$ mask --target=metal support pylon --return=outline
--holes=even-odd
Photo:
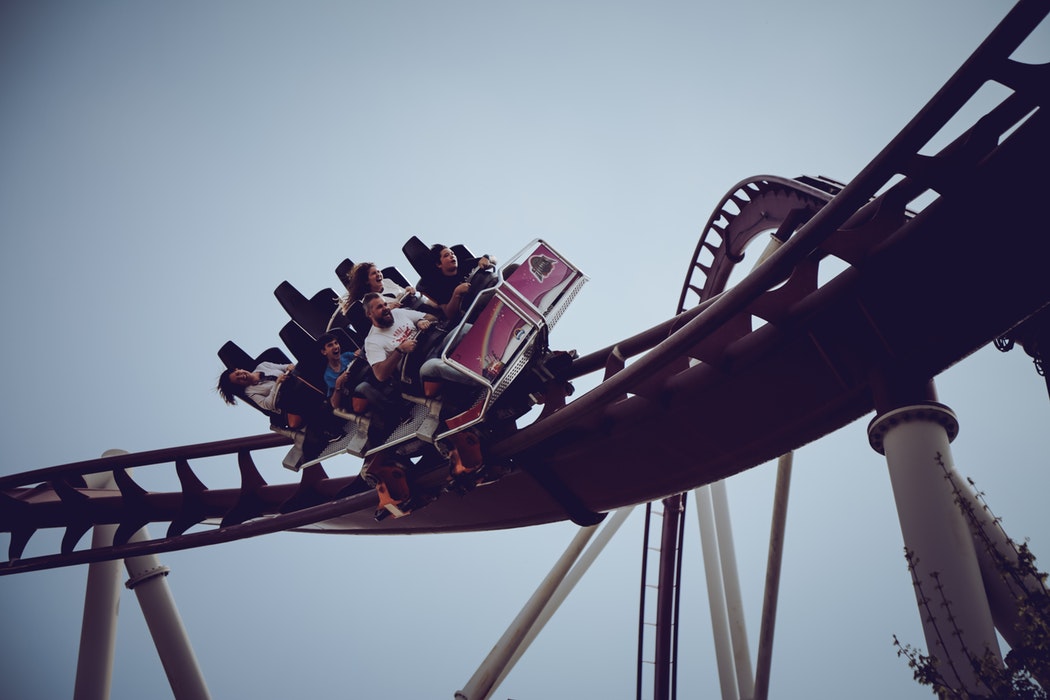
[[[170,569],[161,565],[155,554],[126,558],[124,562],[129,578],[125,586],[135,593],[176,700],[211,700],[208,689],[165,578]],[[89,564],[77,671],[73,700],[107,700],[110,694],[120,592],[120,560],[112,560]],[[92,537],[94,547],[110,546],[117,529],[115,525],[95,526]],[[117,485],[112,472],[85,476],[89,488],[116,489]],[[149,540],[148,532],[144,526],[129,539],[133,542]],[[109,450],[102,457],[127,453],[119,450]]]
[[[1001,665],[1002,659],[970,529],[958,505],[948,474],[953,469],[950,443],[958,433],[958,422],[952,410],[936,401],[932,383],[925,389],[900,385],[891,388],[891,394],[903,388],[908,393],[901,397],[887,396],[876,401],[878,413],[867,428],[871,447],[885,456],[929,655],[937,657],[944,679],[956,688],[977,695],[987,692],[972,661],[989,655]],[[923,394],[927,400],[914,400]]]
[[[486,700],[499,685],[517,661],[629,515],[633,508],[628,506],[615,512],[595,538],[599,525],[581,528],[548,574],[465,686],[454,694],[455,700]]]

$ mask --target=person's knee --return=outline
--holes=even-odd
[[[419,371],[420,377],[426,380],[436,381],[441,379],[441,369],[445,363],[439,358],[430,358],[422,364]]]
[[[371,384],[367,382],[363,382],[355,387],[354,395],[362,397],[371,405],[375,406],[380,405],[384,402],[384,397],[381,391]]]
[[[473,383],[471,379],[459,370],[446,364],[441,358],[435,358],[425,361],[420,369],[420,378],[425,382],[434,382],[449,381],[458,383],[469,384]]]

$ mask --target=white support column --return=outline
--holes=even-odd
[[[107,700],[110,694],[115,646],[117,617],[119,609],[121,571],[119,561],[102,561],[89,564],[85,595],[84,609],[73,698],[77,700]],[[103,547],[111,545],[116,526],[95,526],[92,536],[92,547]]]
[[[1017,648],[1024,644],[1023,631],[1017,626],[1022,618],[1023,600],[1029,596],[1047,596],[1048,592],[1045,583],[1033,574],[1022,576],[1007,576],[1004,571],[1004,565],[1016,571],[1019,561],[1018,550],[1003,528],[1001,522],[994,518],[966,480],[953,469],[950,474],[953,484],[967,511],[972,512],[972,518],[967,518],[994,624],[1000,635],[1011,648]],[[1043,688],[1050,688],[1050,676],[1032,671]]]
[[[710,485],[713,505],[718,546],[732,648],[739,696],[743,700],[752,700],[754,692],[754,678],[748,640],[733,537],[726,484],[724,479]]]
[[[883,412],[870,423],[868,431],[871,447],[886,457],[894,496],[927,644],[927,653],[938,658],[942,675],[950,685],[979,695],[985,691],[972,668],[971,659],[979,659],[988,651],[1001,660],[1000,654],[969,528],[957,504],[948,476],[952,469],[950,442],[959,431],[956,416],[947,406],[931,401],[922,401]]]
[[[74,691],[73,700],[107,700],[110,694],[120,596],[120,562],[115,560],[89,563],[86,586],[84,610]],[[106,547],[112,544],[117,525],[97,525],[92,530],[92,548]],[[111,472],[89,474],[84,477],[88,487],[94,489],[117,489],[116,483]],[[103,453],[102,458],[125,453],[119,450],[110,450]]]
[[[130,579],[124,585],[135,593],[176,700],[209,700],[210,696],[184,627],[165,579],[169,569],[161,565],[156,555],[144,555],[123,560]],[[120,560],[90,563],[74,696],[74,700],[106,700],[110,693],[120,593]],[[92,547],[106,547],[112,545],[117,525],[101,525],[93,528]],[[86,484],[93,489],[118,489],[112,472],[85,475]],[[144,526],[130,538],[131,542],[149,540],[148,530]],[[128,454],[122,450],[107,450],[102,457]]]
[[[184,626],[165,578],[169,572],[168,567],[162,566],[155,555],[145,555],[124,559],[129,578],[124,586],[134,591],[176,700],[209,700],[210,695]],[[132,542],[149,540],[148,530],[144,527],[131,537]]]
[[[772,518],[762,613],[759,636],[754,691],[754,700],[767,700],[771,670],[772,650],[779,593],[779,586],[785,535],[788,500],[793,462],[793,451],[779,457]]]
[[[482,700],[488,697],[494,688],[497,679],[538,618],[558,587],[582,552],[598,526],[591,526],[580,529],[569,546],[497,643],[463,689],[455,692],[454,696],[455,700]]]
[[[532,642],[558,609],[614,535],[620,528],[635,507],[630,506],[619,509],[611,514],[565,578],[559,585],[535,622],[529,629],[525,637],[493,684],[492,691],[497,689]]]
[[[734,665],[728,615],[726,608],[724,587],[718,550],[714,511],[710,486],[704,486],[693,491],[697,509],[710,611],[722,700],[739,700],[739,696]]]

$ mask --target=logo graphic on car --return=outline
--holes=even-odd
[[[543,282],[545,278],[551,274],[557,262],[556,260],[541,254],[537,254],[529,257],[529,268],[533,275],[539,282]]]

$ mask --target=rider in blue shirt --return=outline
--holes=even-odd
[[[324,376],[329,402],[333,408],[341,408],[344,394],[348,393],[353,390],[352,386],[344,392],[344,385],[352,380],[348,370],[355,357],[355,352],[342,352],[341,343],[335,335],[327,333],[318,338],[318,343],[321,348],[321,353],[327,361]]]

